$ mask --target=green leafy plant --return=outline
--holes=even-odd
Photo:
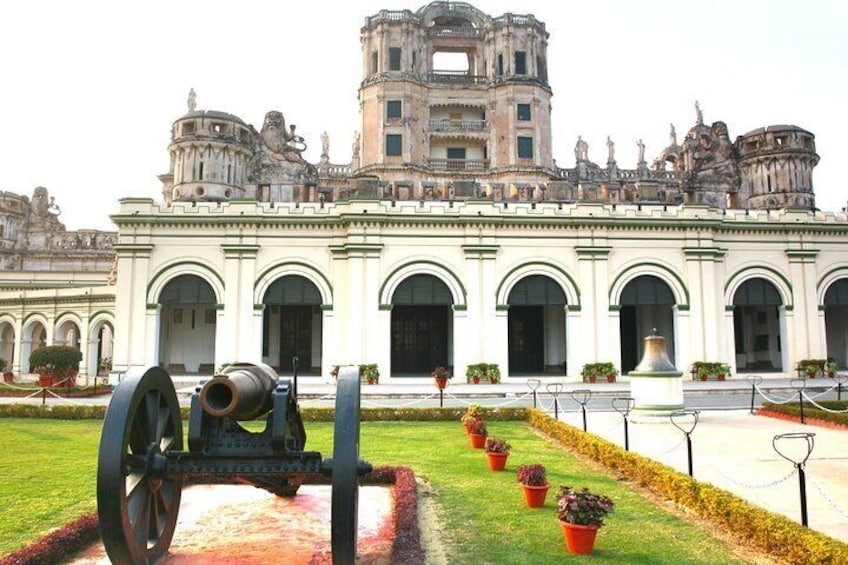
[[[482,420],[484,416],[484,410],[479,403],[472,403],[467,407],[466,411],[461,418],[461,422],[465,425],[469,425],[475,421]]]
[[[534,464],[520,465],[517,470],[516,475],[517,480],[520,484],[530,486],[544,486],[548,484],[545,465],[536,463]]]
[[[371,384],[376,384],[379,380],[380,372],[377,364],[361,364],[360,367],[360,376],[362,381]]]
[[[803,375],[813,378],[816,376],[822,375],[826,372],[827,359],[802,359],[798,365]]]
[[[486,375],[490,380],[492,384],[497,383],[501,377],[501,373],[498,364],[487,364]]]
[[[712,377],[720,378],[729,374],[730,372],[730,365],[721,362],[697,361],[692,364],[692,370],[695,376],[701,380],[706,380]]]
[[[596,362],[594,363],[588,363],[584,364],[581,373],[584,382],[593,382],[600,378],[605,378],[610,375],[614,378],[619,374],[613,363],[609,362]]]
[[[485,421],[481,420],[477,420],[472,422],[469,428],[471,434],[480,435],[487,435],[487,426]]]
[[[485,364],[481,363],[467,365],[466,371],[467,383],[478,383],[480,379],[484,378],[485,374]]]
[[[78,372],[80,362],[82,358],[82,353],[75,348],[69,346],[59,345],[41,347],[33,351],[30,355],[29,360],[30,366],[32,371],[40,374],[52,373],[58,376],[69,376]]]
[[[557,515],[560,520],[567,523],[586,526],[602,526],[604,518],[614,510],[614,502],[606,496],[592,493],[585,487],[578,491],[569,486],[561,486],[556,494],[557,506]]]
[[[511,447],[509,443],[502,439],[491,437],[487,437],[486,442],[484,446],[484,451],[492,453],[510,453]]]
[[[833,377],[838,369],[837,363],[833,360],[828,360],[825,366],[825,371],[829,377]]]

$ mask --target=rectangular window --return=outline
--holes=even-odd
[[[526,52],[520,51],[515,51],[515,74],[520,75],[527,74],[526,65]]]
[[[531,121],[531,108],[530,104],[526,104],[519,103],[517,106],[517,119],[520,121]]]
[[[389,71],[401,71],[401,49],[399,48],[393,47],[389,49]]]
[[[386,115],[387,119],[396,119],[402,117],[402,101],[398,100],[391,100],[387,102],[387,113]]]
[[[378,51],[372,51],[371,54],[371,74],[376,74],[378,71],[378,63],[379,59],[378,55]]]
[[[503,54],[499,53],[497,56],[497,76],[502,76],[504,72],[503,58]]]
[[[533,158],[533,141],[531,137],[517,137],[518,145],[518,157],[522,159],[529,159]]]
[[[386,147],[385,151],[387,156],[398,156],[402,155],[402,135],[398,134],[386,134]]]
[[[447,159],[466,159],[466,148],[458,148],[449,147],[447,150]]]
[[[543,57],[537,55],[536,60],[536,74],[538,78],[544,82],[547,82],[547,73],[545,61]]]

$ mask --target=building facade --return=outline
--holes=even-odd
[[[463,2],[433,2],[414,12],[385,10],[365,19],[361,32],[363,74],[360,88],[361,128],[352,145],[350,162],[331,164],[325,133],[319,164],[304,160],[305,140],[279,111],[267,112],[260,129],[227,112],[199,109],[192,90],[187,113],[171,124],[170,169],[162,175],[163,199],[123,199],[115,222],[115,286],[84,281],[64,291],[76,298],[96,295],[101,318],[77,314],[82,335],[106,318],[114,332],[114,372],[137,372],[158,364],[177,374],[209,373],[228,361],[262,361],[288,373],[296,356],[300,374],[325,378],[334,364],[378,363],[382,382],[414,382],[442,365],[461,376],[469,363],[498,363],[506,380],[542,376],[577,379],[584,362],[612,361],[625,375],[641,358],[642,338],[655,328],[668,339],[670,359],[684,372],[696,361],[726,361],[736,373],[790,376],[801,359],[831,357],[845,368],[848,350],[848,216],[816,211],[812,175],[817,159],[814,134],[795,126],[767,126],[732,139],[724,121],[707,125],[697,102],[693,124],[680,139],[672,125],[668,145],[648,165],[642,143],[636,169],[619,167],[612,138],[607,140],[605,164],[592,162],[586,142],[577,137],[572,168],[559,167],[552,156],[546,25],[531,15],[490,16]],[[34,319],[11,290],[0,292],[0,328],[20,360]],[[43,320],[46,341],[55,340],[62,316]],[[45,296],[31,305],[58,312],[59,297]],[[88,359],[103,357],[96,336],[88,335]],[[68,316],[83,311],[84,300],[66,308]]]

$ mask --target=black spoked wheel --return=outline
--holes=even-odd
[[[332,465],[331,536],[332,554],[333,565],[354,565],[356,556],[357,535],[358,483],[360,416],[360,386],[358,369],[354,367],[346,367],[341,369],[338,380],[335,409],[334,446]]]
[[[164,475],[167,451],[182,450],[182,426],[179,407],[174,387],[168,373],[159,368],[150,368],[143,376],[124,380],[115,391],[105,417],[98,458],[97,487],[98,518],[105,548],[111,561],[118,564],[152,564],[168,551],[174,531],[181,497],[182,477]]]

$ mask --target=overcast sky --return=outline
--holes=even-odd
[[[285,2],[161,1],[29,1],[3,3],[0,12],[2,134],[0,138],[0,189],[30,195],[36,186],[45,185],[62,210],[61,220],[70,228],[114,229],[107,215],[118,210],[118,198],[129,196],[162,199],[158,175],[167,171],[169,132],[172,121],[185,113],[188,89],[197,91],[198,108],[229,112],[260,128],[265,111],[280,110],[309,144],[306,158],[318,162],[321,131],[329,133],[331,163],[349,163],[354,130],[360,129],[357,96],[361,75],[359,32],[365,17],[384,9],[419,9],[424,3],[395,0]],[[619,168],[636,168],[638,138],[644,139],[648,162],[668,143],[669,124],[674,122],[680,138],[695,121],[694,101],[699,99],[706,122],[726,121],[732,138],[765,125],[793,124],[814,132],[820,161],[813,176],[818,207],[832,211],[845,207],[848,194],[839,163],[848,153],[848,68],[848,3],[835,1],[715,0],[704,2],[608,0],[603,1],[485,0],[473,4],[489,15],[532,14],[545,23],[550,34],[548,55],[553,111],[553,153],[559,167],[574,167],[573,147],[579,133],[589,144],[589,159],[605,164],[607,135],[614,139]]]

